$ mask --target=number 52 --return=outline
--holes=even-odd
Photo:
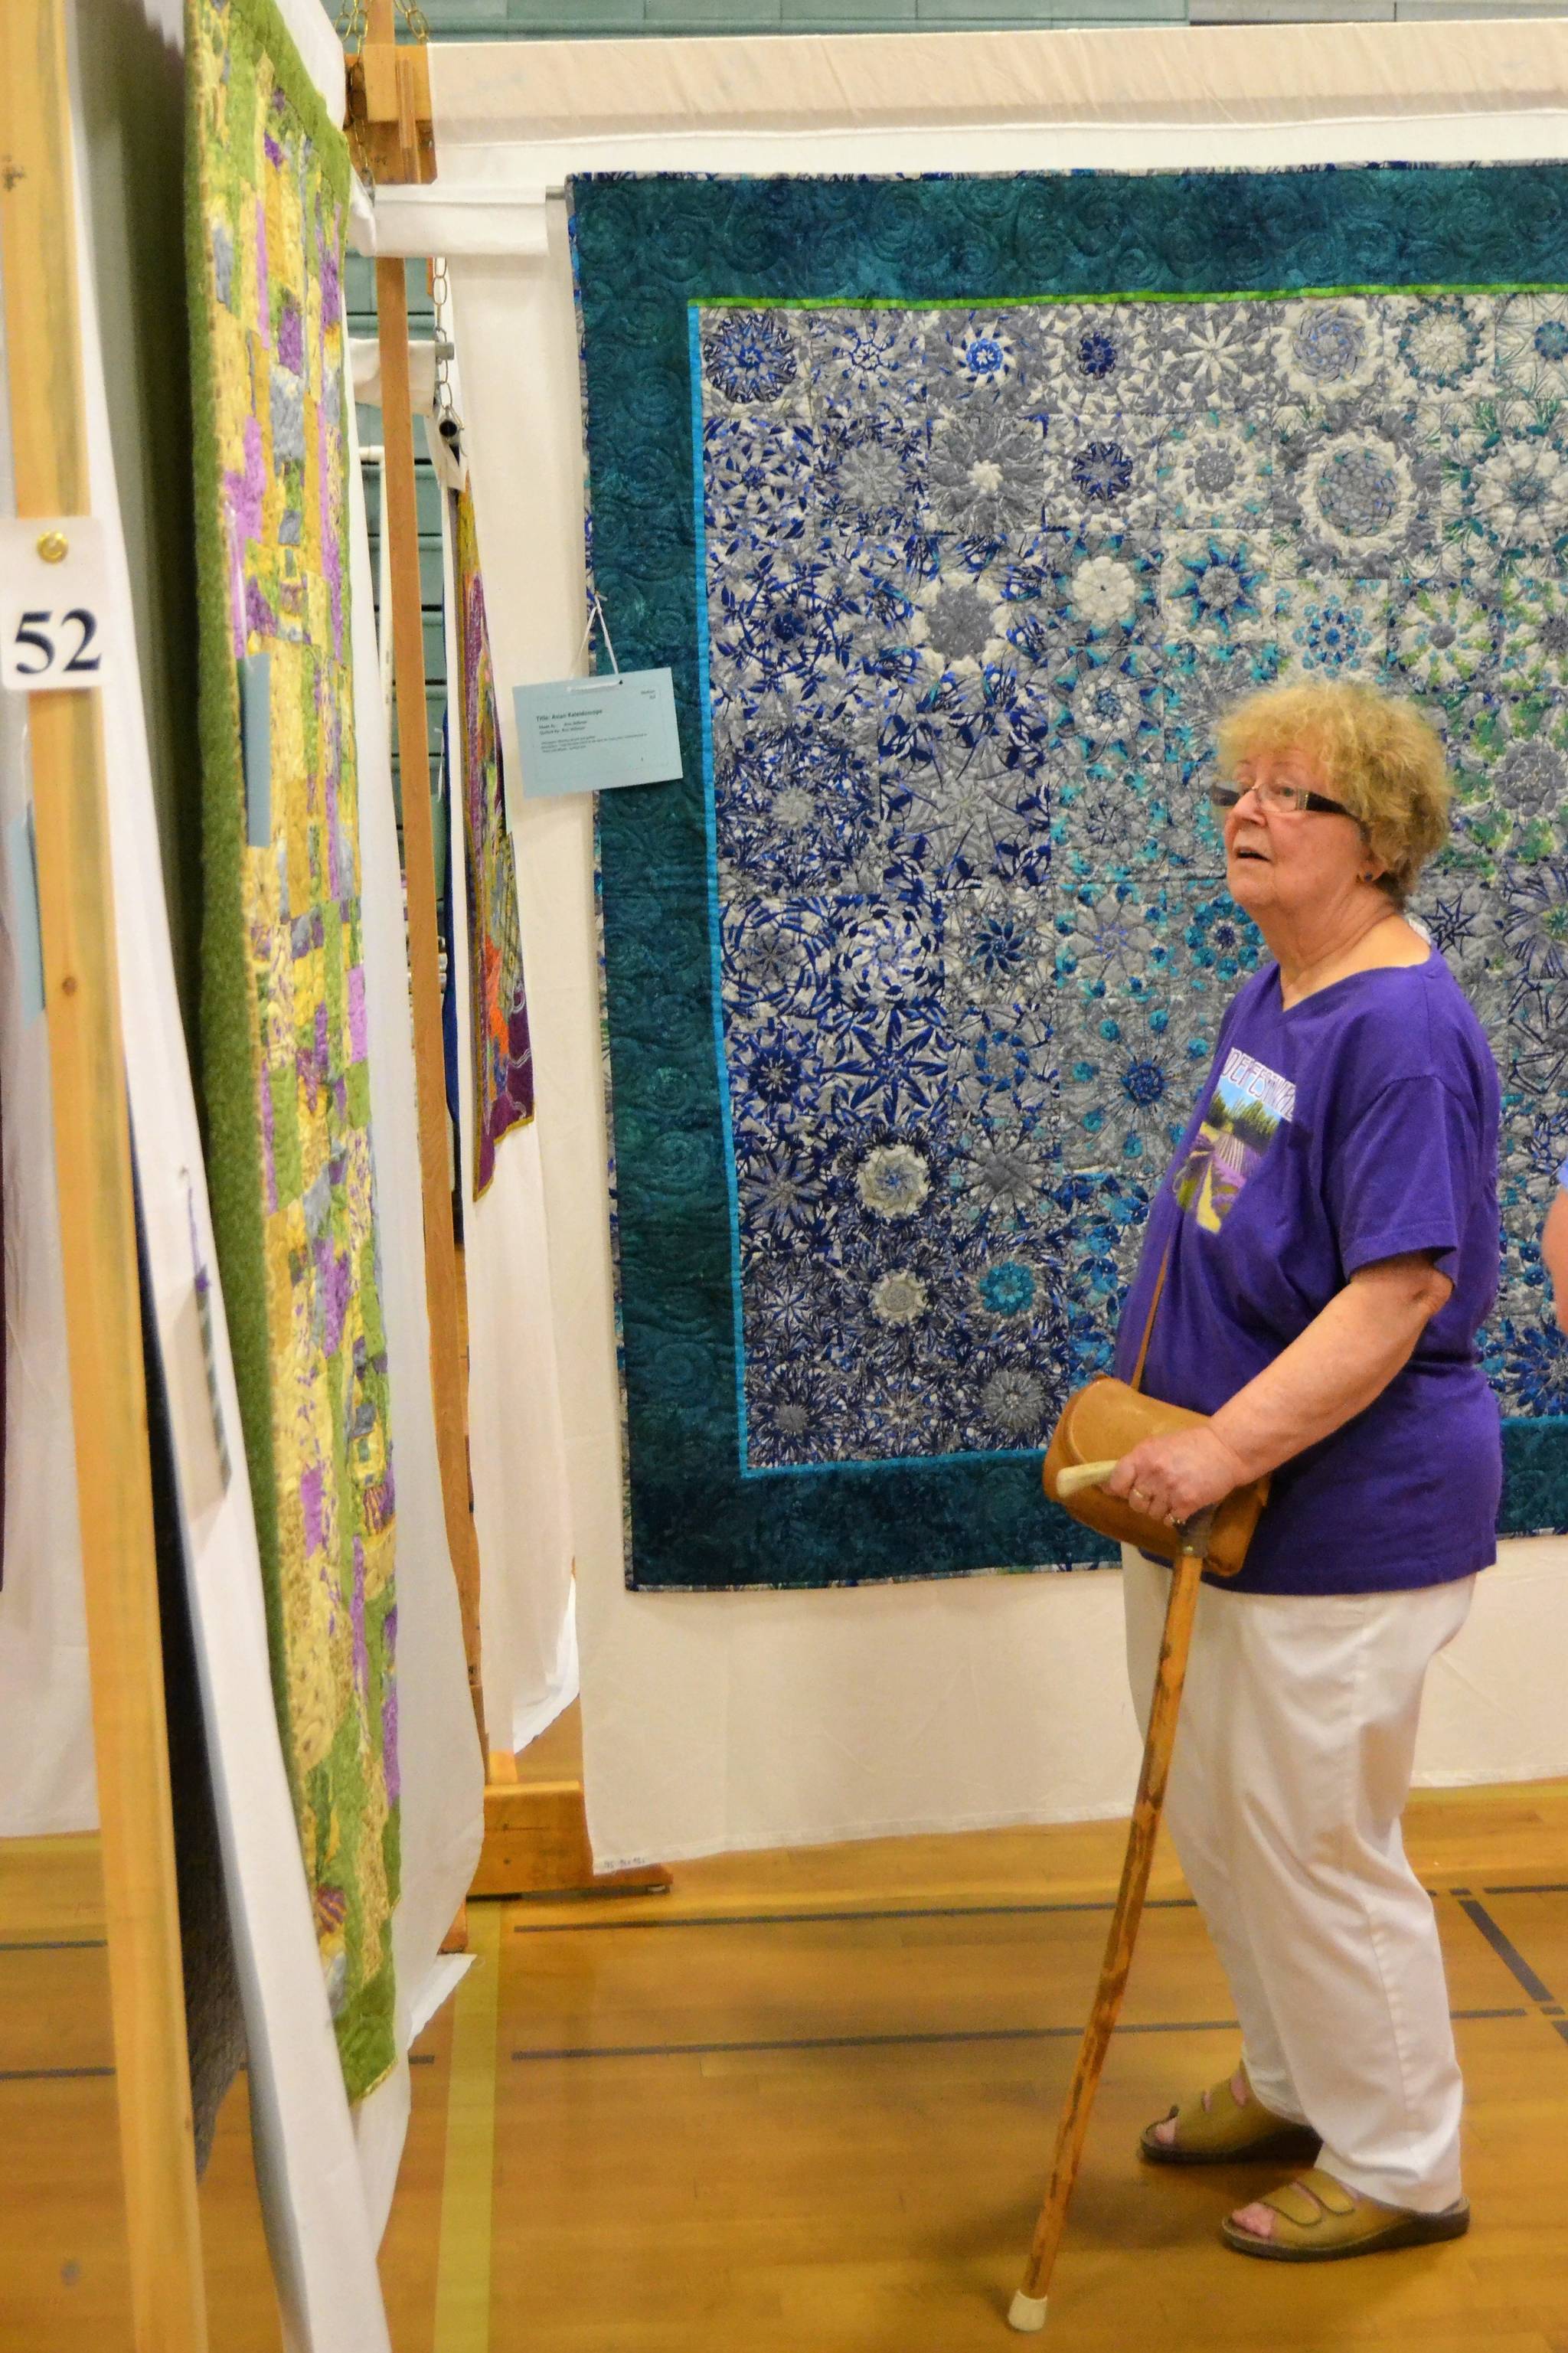
[[[77,607],[58,618],[47,609],[23,612],[19,619],[13,638],[15,670],[21,675],[39,678],[57,667],[66,675],[97,671],[100,666],[99,654],[88,652],[97,637],[99,626],[93,613]],[[52,631],[63,630],[74,623],[79,633],[75,649],[65,661],[56,661],[60,649]],[[37,655],[37,659],[25,660],[20,658],[24,649]]]

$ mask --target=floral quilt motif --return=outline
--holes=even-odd
[[[1462,778],[1458,832],[1427,895],[1436,927],[1481,1000],[1511,1084],[1510,1200],[1520,1274],[1492,1335],[1491,1366],[1511,1411],[1555,1410],[1531,1240],[1544,1168],[1530,1147],[1567,992],[1567,620],[1552,558],[1568,539],[1568,451],[1556,414],[1568,377],[1568,300],[1535,294],[1352,296],[1160,304],[1117,301],[858,311],[836,305],[700,305],[696,327],[724,1053],[734,1147],[747,1462],[758,1468],[1037,1446],[1068,1387],[1107,1361],[1118,1300],[1075,1230],[1080,1181],[1116,1179],[1093,1218],[1134,1229],[1189,1113],[1226,997],[1258,956],[1257,935],[1225,896],[1218,841],[1203,803],[1215,726],[1228,702],[1279,679],[1361,676],[1420,699],[1446,736]],[[781,1256],[827,1270],[815,1313],[802,1324]],[[886,1403],[902,1383],[921,1391],[919,1438]],[[1491,912],[1472,923],[1469,876]]]

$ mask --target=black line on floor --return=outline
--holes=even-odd
[[[962,2044],[1012,2043],[1030,2041],[1072,2039],[1082,2034],[1080,2024],[1036,2028],[997,2029],[637,2046],[573,2046],[547,2049],[518,2049],[511,2053],[514,2062],[529,2063],[571,2060],[785,2052],[789,2052]],[[1119,2035],[1237,2031],[1235,2021],[1149,2021],[1118,2026]],[[1527,2018],[1531,2013],[1521,2007],[1454,2011],[1452,2016],[1460,2021]]]
[[[769,2053],[872,2048],[1016,2042],[1052,2039],[1078,2039],[1084,2031],[1079,2023],[1055,2027],[938,2031],[637,2046],[573,2046],[555,2049],[521,2049],[512,2052],[513,2062],[531,2063],[592,2059]],[[1122,2034],[1237,2031],[1237,2021],[1216,2021],[1139,2023],[1118,2028]]]
[[[1472,1922],[1523,1989],[1538,2005],[1552,2005],[1555,1997],[1479,1902],[1466,1893],[1455,1891],[1460,1908]]]
[[[1480,1892],[1487,1896],[1511,1895],[1531,1895],[1551,1894],[1568,1894],[1568,1882],[1500,1885],[1489,1885]]]
[[[26,1939],[0,1941],[0,1955],[33,1951],[53,1951],[105,1948],[107,1940],[101,1937],[73,1939]]]
[[[1089,1901],[893,1908],[843,1911],[811,1910],[772,1913],[571,1921],[513,1925],[512,1933],[522,1936],[807,1924],[839,1925],[902,1920],[954,1919],[1071,1914],[1109,1914],[1115,1908],[1113,1898]],[[1148,1899],[1143,1910],[1196,1909],[1194,1898]]]
[[[1548,2024],[1568,2043],[1568,2021],[1552,1993],[1487,1910],[1467,1889],[1454,1889],[1454,1896],[1463,1911],[1533,2001]]]
[[[866,1922],[1110,1914],[1114,1908],[1114,1898],[1090,1900],[873,1908],[850,1910],[803,1910],[674,1916],[638,1916],[605,1920],[591,1918],[512,1923],[511,1933],[521,1936],[798,1925],[851,1925]],[[1144,1911],[1196,1910],[1194,1898],[1148,1898]],[[1486,1894],[1520,1894],[1568,1893],[1568,1882],[1562,1885],[1483,1890]],[[1428,1893],[1446,1892],[1435,1886]],[[1447,1890],[1456,1894],[1468,1891]]]
[[[112,2077],[116,2072],[112,2065],[26,2069],[0,2069],[0,2083]],[[421,2054],[410,2052],[408,2056],[410,2065],[435,2065],[435,2054]],[[247,2070],[242,2065],[237,2072],[244,2074]]]
[[[29,2069],[0,2070],[0,2083],[14,2083],[53,2080],[68,2080],[112,2077],[115,2072],[111,2065],[99,2066],[53,2067]]]
[[[1071,2038],[1082,2031],[1075,2025],[1036,2029],[990,2030],[669,2045],[586,2047],[513,2051],[513,2062],[528,2063],[570,2060],[690,2055],[764,2054],[800,2051],[1009,2042]],[[113,2078],[116,2069],[109,2065],[0,2070],[0,2084]],[[1126,2034],[1237,2031],[1235,2021],[1149,2022],[1120,2026],[1117,2032]],[[1523,2008],[1461,2010],[1451,2013],[1457,2021],[1514,2019],[1530,2015]],[[410,2065],[435,2065],[435,2054],[410,2053]]]

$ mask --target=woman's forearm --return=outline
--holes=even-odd
[[[1448,1297],[1452,1285],[1421,1255],[1388,1260],[1361,1271],[1333,1297],[1293,1343],[1213,1416],[1212,1430],[1241,1464],[1244,1479],[1258,1478],[1334,1431],[1373,1401],[1408,1360],[1426,1324]]]

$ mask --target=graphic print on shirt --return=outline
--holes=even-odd
[[[1217,1232],[1251,1176],[1255,1174],[1279,1125],[1292,1117],[1295,1106],[1295,1085],[1240,1050],[1232,1049],[1174,1186],[1175,1198],[1184,1211],[1193,1215],[1203,1230]]]

